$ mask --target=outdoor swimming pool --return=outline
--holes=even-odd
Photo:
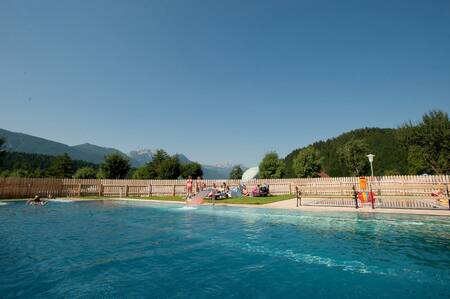
[[[0,206],[0,298],[40,296],[45,297],[123,297],[186,298],[218,297],[231,298],[340,298],[450,298],[450,221],[448,217],[375,214],[301,212],[278,210],[203,206],[196,209],[186,209],[180,205],[117,201],[66,202],[52,202],[45,206],[25,206],[23,202],[13,202]]]

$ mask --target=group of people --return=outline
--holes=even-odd
[[[252,190],[252,196],[255,197],[261,197],[270,195],[269,185],[265,184],[261,185],[257,184]]]
[[[215,183],[213,183],[213,186],[208,194],[209,199],[210,198],[219,199],[230,198],[232,197],[232,193],[230,187],[224,182],[220,185],[222,186],[217,187]]]
[[[186,181],[186,198],[191,198],[196,194],[203,191],[207,190],[206,197],[217,199],[222,199],[234,197],[245,197],[249,196],[254,197],[266,196],[270,195],[269,187],[270,186],[266,184],[260,185],[259,184],[253,187],[250,191],[244,183],[236,187],[229,187],[225,181],[219,187],[214,182],[212,187],[208,188],[202,177],[198,177],[195,182],[190,175]],[[195,186],[195,192],[193,191]]]

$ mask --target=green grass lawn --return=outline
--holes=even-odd
[[[294,198],[296,195],[291,195],[276,195],[265,197],[241,197],[225,199],[215,200],[214,203],[238,204],[245,204],[260,205]],[[186,201],[184,196],[162,196],[140,197],[135,197],[131,196],[130,198],[140,199],[147,200],[172,201],[177,201],[182,202]],[[110,197],[89,196],[78,197],[81,199],[91,199],[106,200]],[[205,202],[211,203],[214,201],[210,199],[205,199]]]
[[[240,204],[246,204],[261,205],[284,200],[291,199],[295,197],[295,195],[292,195],[288,194],[286,195],[276,195],[265,197],[242,197],[225,199],[215,200],[215,203]],[[205,200],[205,201],[210,203],[214,202],[210,199]]]
[[[130,198],[143,199],[148,200],[152,200],[169,201],[178,201],[182,202],[185,201],[185,197],[183,196],[152,196],[148,197],[128,197]]]

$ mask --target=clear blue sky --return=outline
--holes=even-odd
[[[423,113],[435,108],[450,111],[450,1],[360,1],[261,1],[111,1],[45,1],[2,0],[0,7],[0,127],[43,137],[73,145],[86,142],[113,147],[126,151],[141,148],[163,148],[173,153],[180,152],[195,160],[206,163],[226,161],[255,165],[268,150],[276,150],[283,156],[294,149],[318,140],[335,136],[345,131],[366,126],[395,127],[408,120],[418,120]]]

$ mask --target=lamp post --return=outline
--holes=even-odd
[[[375,156],[376,155],[370,154],[367,155],[367,156],[370,163],[371,169],[371,176],[373,177],[374,174],[373,169],[373,160]]]
[[[376,155],[370,154],[367,155],[367,156],[370,163],[371,169],[371,180],[369,181],[372,181],[374,173],[373,170],[373,160],[375,156]],[[375,205],[374,200],[375,202],[372,190],[372,182],[370,182],[369,185],[370,194],[369,198],[371,199],[372,209],[375,209]]]

